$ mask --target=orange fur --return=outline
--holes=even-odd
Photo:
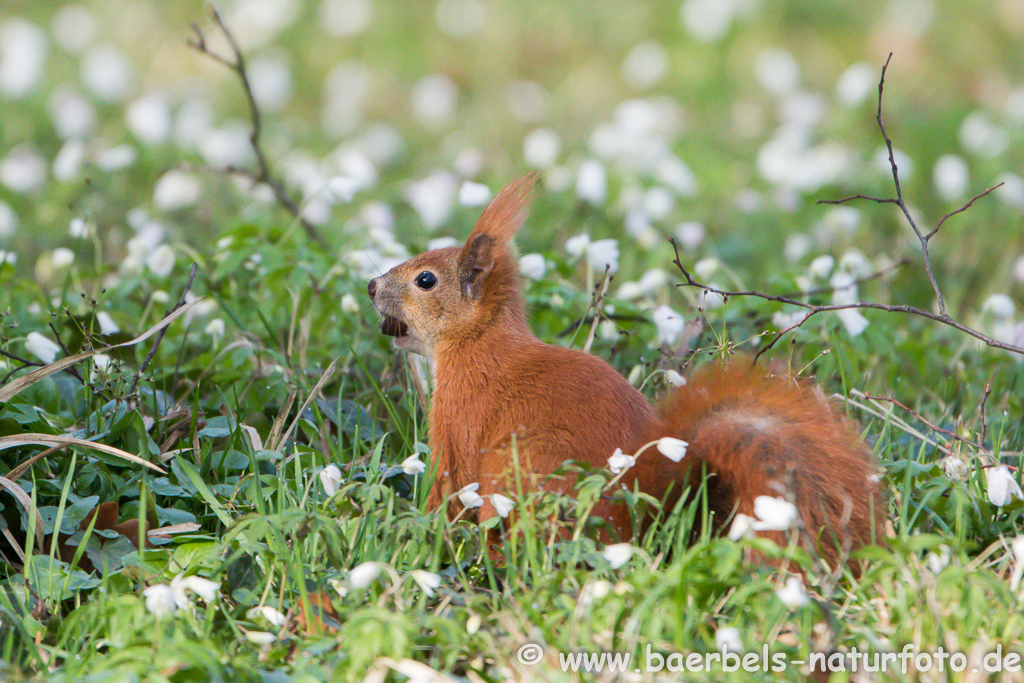
[[[671,504],[688,485],[697,485],[707,469],[710,502],[719,527],[734,510],[752,516],[756,496],[786,497],[797,505],[804,528],[820,541],[820,551],[834,561],[841,551],[880,539],[884,513],[867,450],[858,440],[853,425],[832,410],[809,383],[770,375],[744,361],[704,368],[688,384],[670,393],[657,410],[607,363],[585,352],[548,345],[535,338],[527,326],[515,259],[508,243],[523,223],[535,179],[530,175],[508,184],[488,206],[463,246],[424,253],[371,281],[367,290],[385,320],[383,331],[397,337],[396,345],[433,358],[435,383],[430,416],[430,444],[439,472],[428,501],[432,508],[463,487],[476,481],[486,504],[477,512],[482,519],[496,514],[486,496],[516,490],[510,477],[513,436],[521,466],[533,484],[571,493],[574,481],[546,478],[567,459],[604,466],[617,447],[630,454],[649,441],[668,435],[690,442],[688,454],[676,464],[649,448],[622,481]],[[631,532],[628,510],[620,503],[601,501],[596,509],[623,537]]]

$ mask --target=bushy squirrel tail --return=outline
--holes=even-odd
[[[739,357],[728,364],[712,364],[695,373],[688,384],[673,391],[660,405],[663,434],[690,442],[686,459],[691,459],[691,478],[699,468],[713,475],[708,479],[709,497],[720,521],[733,511],[754,517],[754,499],[763,495],[786,499],[798,507],[805,539],[812,539],[815,549],[832,564],[845,553],[866,544],[880,542],[884,534],[885,505],[869,450],[858,437],[854,424],[831,407],[816,384],[774,374]],[[785,542],[783,532],[763,532],[781,544]],[[693,466],[703,460],[704,468]]]

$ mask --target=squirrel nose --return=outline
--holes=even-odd
[[[368,294],[372,300],[375,296],[377,286],[377,282],[376,278],[369,280],[367,288]]]

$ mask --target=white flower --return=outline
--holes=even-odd
[[[789,52],[781,49],[769,49],[763,51],[758,57],[756,64],[756,74],[762,86],[773,95],[780,96],[792,93],[799,84],[801,74],[799,65]]]
[[[276,58],[263,56],[254,59],[248,63],[248,74],[253,94],[261,109],[274,113],[281,111],[287,104],[292,94],[293,87],[291,71],[286,63]]]
[[[405,193],[406,199],[417,213],[425,228],[430,232],[434,231],[448,220],[451,215],[453,209],[457,187],[455,178],[446,172],[438,171],[423,179],[409,184]]]
[[[851,337],[857,337],[864,331],[870,322],[856,309],[843,309],[836,311],[837,315]]]
[[[362,187],[360,181],[354,178],[342,175],[330,177],[326,182],[327,189],[334,200],[344,203],[350,203],[353,199],[355,195]]]
[[[942,156],[936,161],[933,171],[933,181],[936,191],[943,200],[954,201],[963,197],[967,192],[970,182],[970,175],[967,162],[958,155],[948,154]]]
[[[17,255],[13,252],[7,251],[0,248],[0,268],[5,264],[14,265],[17,261]]]
[[[1014,302],[1008,295],[1000,293],[995,293],[988,297],[982,306],[982,311],[991,313],[995,318],[1008,319],[1014,317],[1016,311],[1016,307]]]
[[[607,267],[608,273],[614,273],[618,271],[619,267],[618,261],[620,252],[618,246],[618,241],[614,239],[604,239],[591,242],[587,247],[587,260],[590,268],[597,273],[604,273]]]
[[[329,497],[334,495],[339,487],[342,479],[340,469],[336,466],[332,464],[322,469],[319,473],[319,477],[322,485],[326,493]]]
[[[738,541],[745,538],[750,538],[754,536],[754,526],[758,520],[742,513],[737,513],[728,533],[728,538],[733,541]]]
[[[350,571],[349,578],[349,586],[353,589],[360,589],[365,588],[372,584],[378,578],[382,571],[383,567],[381,563],[369,561],[359,564]]]
[[[466,39],[478,32],[484,25],[486,17],[486,5],[479,0],[441,0],[436,4],[435,19],[438,27],[442,32],[455,39]]]
[[[173,211],[193,205],[198,201],[201,191],[201,185],[197,177],[192,174],[174,170],[166,172],[157,182],[154,191],[154,204],[163,211]]]
[[[0,239],[10,238],[17,230],[18,224],[17,215],[11,207],[6,202],[0,201]]]
[[[805,589],[801,578],[796,576],[791,576],[787,580],[784,588],[777,590],[776,594],[785,606],[792,611],[794,611],[808,604],[810,599]]]
[[[33,91],[41,80],[48,50],[46,34],[34,24],[21,18],[10,18],[0,28],[0,91],[10,99],[21,99]]]
[[[9,189],[14,192],[25,194],[41,189],[46,180],[46,162],[39,152],[32,146],[24,144],[13,148],[0,162],[0,182]]]
[[[737,10],[736,3],[719,0],[684,0],[680,6],[680,20],[684,26],[694,38],[701,42],[707,43],[716,42],[725,36],[731,25]]]
[[[96,314],[96,319],[99,325],[101,334],[108,335],[120,332],[119,326],[115,323],[110,314],[104,311],[101,311]]]
[[[601,206],[606,199],[607,189],[606,169],[600,161],[589,159],[581,163],[577,176],[576,187],[576,194],[579,199],[595,206]]]
[[[788,313],[782,311],[778,311],[773,315],[772,324],[780,330],[787,329],[800,323],[806,317],[806,313],[800,310]]]
[[[702,244],[706,236],[706,228],[702,223],[695,221],[688,221],[678,225],[675,231],[675,237],[682,247],[687,251],[694,251]]]
[[[818,279],[826,279],[834,267],[835,261],[833,257],[829,255],[821,255],[812,260],[808,268],[808,272],[811,277]]]
[[[96,118],[95,112],[90,103],[73,90],[66,88],[57,88],[50,99],[51,116],[58,136],[63,139],[77,139],[86,136],[93,128]]]
[[[468,635],[474,635],[478,632],[480,627],[482,624],[482,618],[479,614],[473,613],[468,617],[466,624],[466,631]]]
[[[414,118],[424,126],[437,129],[446,125],[452,118],[456,109],[458,97],[458,90],[455,84],[448,76],[441,74],[431,74],[422,78],[413,86],[411,94],[411,107]]]
[[[685,377],[675,370],[670,369],[665,372],[665,377],[668,383],[673,387],[679,387],[684,386],[688,383]]]
[[[485,205],[491,197],[491,191],[489,187],[483,184],[470,181],[464,181],[460,187],[459,192],[459,201],[461,205],[469,207],[475,207]]]
[[[81,78],[86,87],[100,100],[107,103],[123,101],[130,92],[133,76],[131,63],[128,58],[120,49],[109,44],[104,44],[90,49],[84,56],[81,63]]]
[[[546,261],[542,254],[527,254],[520,257],[519,264],[519,272],[533,280],[541,280],[544,276],[546,272]]]
[[[836,94],[839,101],[848,106],[856,106],[877,89],[880,73],[878,68],[866,62],[858,62],[847,68],[840,76],[836,84]]]
[[[59,345],[43,335],[37,332],[30,332],[26,338],[25,344],[28,351],[47,365],[55,361],[57,353],[62,350]]]
[[[610,469],[613,473],[617,474],[631,467],[635,464],[635,459],[633,456],[624,454],[620,448],[617,448],[613,454],[608,460],[608,464]]]
[[[96,156],[95,161],[96,167],[104,171],[110,172],[122,170],[130,166],[135,162],[137,155],[135,148],[127,144],[122,144],[111,148],[100,151]]]
[[[434,594],[434,590],[438,588],[441,584],[441,577],[436,574],[422,570],[417,569],[409,573],[413,579],[424,592],[431,598]]]
[[[716,630],[716,645],[719,651],[733,653],[743,653],[743,646],[739,631],[733,627],[723,627]]]
[[[143,595],[146,600],[146,607],[153,614],[159,617],[172,613],[177,609],[174,593],[170,587],[164,584],[157,584],[143,589]]]
[[[1011,548],[1014,558],[1014,568],[1011,577],[1011,590],[1016,591],[1020,584],[1022,578],[1024,578],[1024,535],[1016,537],[1011,543]]]
[[[955,456],[951,455],[942,459],[940,462],[947,477],[954,480],[959,480],[966,479],[968,472],[968,466],[963,460]]]
[[[215,344],[224,336],[226,330],[224,321],[220,318],[215,318],[208,323],[204,328],[204,332],[213,338]]]
[[[320,24],[332,35],[343,38],[355,35],[363,31],[369,24],[373,14],[373,4],[368,0],[325,0],[322,4],[319,11]]]
[[[272,606],[262,605],[249,609],[246,613],[246,618],[250,620],[254,621],[258,618],[262,618],[272,626],[277,627],[283,626],[287,621],[287,616]]]
[[[147,145],[159,145],[166,141],[171,133],[172,125],[172,115],[170,106],[163,95],[151,95],[134,100],[129,104],[125,112],[126,123],[134,136],[141,142]]]
[[[69,225],[69,235],[72,237],[84,239],[91,236],[91,225],[83,219],[78,217],[71,219]]]
[[[628,52],[622,64],[622,73],[626,80],[634,87],[640,89],[647,89],[657,84],[661,80],[668,68],[668,56],[664,47],[655,41],[651,40],[639,43]]]
[[[1009,503],[1013,497],[1024,498],[1024,493],[1012,474],[1004,464],[985,468],[988,498],[992,504],[1000,507]]]
[[[51,264],[54,269],[62,269],[68,267],[75,261],[75,253],[69,249],[61,247],[54,250],[51,255]]]
[[[634,551],[633,546],[629,543],[619,543],[611,545],[605,547],[602,555],[610,564],[613,569],[617,569],[628,563],[632,556]]]
[[[248,128],[240,124],[229,123],[225,126],[204,131],[201,138],[198,142],[198,151],[208,165],[218,168],[222,168],[230,166],[243,167],[253,158],[253,154]]]
[[[546,169],[554,165],[557,160],[561,150],[561,139],[555,132],[548,128],[540,128],[530,131],[523,139],[523,154],[526,164],[532,168]]]
[[[515,505],[513,500],[501,494],[493,494],[488,497],[490,497],[493,507],[500,517],[507,518],[509,513],[514,509]]]
[[[580,257],[586,252],[590,242],[590,238],[588,234],[584,233],[570,238],[566,242],[565,247],[567,252],[571,258],[576,259]]]
[[[465,507],[470,509],[480,507],[484,504],[484,499],[475,492],[479,489],[479,483],[471,483],[458,491],[457,495],[460,501]]]
[[[426,464],[419,459],[420,455],[417,453],[406,458],[400,465],[404,473],[408,475],[416,475],[424,473],[426,470]]]
[[[755,498],[754,505],[754,512],[759,521],[754,523],[754,530],[784,531],[790,529],[799,516],[797,508],[791,503],[781,498],[761,495]]]
[[[97,354],[92,357],[93,365],[90,380],[95,381],[98,375],[106,372],[110,364],[111,359],[109,355],[103,354]]]
[[[667,305],[663,305],[653,311],[652,317],[659,336],[659,341],[661,344],[670,345],[674,343],[685,326],[685,319]]]
[[[253,631],[245,631],[245,636],[247,640],[254,644],[261,646],[265,646],[269,645],[277,640],[277,636],[275,634],[263,631]]]
[[[153,274],[158,277],[165,277],[170,274],[173,269],[176,258],[174,250],[170,245],[165,244],[161,244],[146,256],[145,261],[146,265]]]
[[[663,437],[657,441],[657,450],[666,457],[674,462],[680,462],[687,452],[688,442],[676,438],[668,437]]]
[[[855,278],[863,278],[869,276],[872,272],[872,265],[859,249],[850,249],[843,254],[839,261],[839,266],[840,270],[847,272]]]
[[[705,258],[696,262],[693,267],[693,271],[695,275],[702,280],[707,280],[711,278],[717,273],[721,266],[721,262],[715,258]]]
[[[930,552],[927,557],[927,563],[932,574],[938,574],[949,565],[951,557],[951,552],[950,547],[944,544],[939,546],[938,552]]]
[[[959,133],[959,138],[963,147],[969,151],[991,157],[996,157],[1004,151],[1009,143],[1009,137],[1005,129],[993,121],[988,113],[981,111],[976,111],[967,115],[962,123]]]
[[[346,293],[342,298],[341,303],[341,309],[344,313],[351,314],[357,314],[360,309],[358,302],[354,295],[350,293]]]
[[[190,604],[188,596],[189,592],[194,593],[200,597],[209,605],[217,598],[220,587],[219,583],[197,576],[186,576],[180,574],[170,581],[170,588],[174,596],[175,602],[179,608],[184,608]]]

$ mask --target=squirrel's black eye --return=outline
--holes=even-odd
[[[423,271],[415,278],[415,283],[421,290],[431,290],[437,283],[437,279],[435,275],[428,271]]]

